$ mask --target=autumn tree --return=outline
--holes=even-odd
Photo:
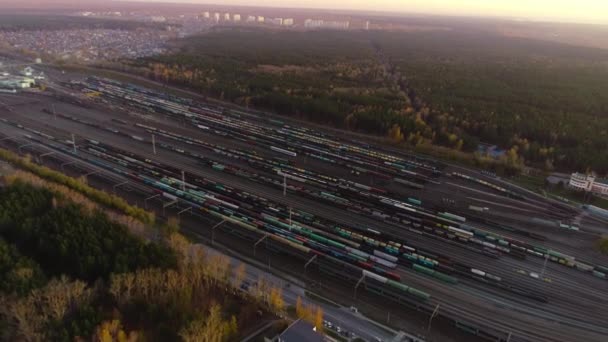
[[[315,312],[314,321],[313,323],[317,330],[322,330],[323,328],[323,309],[319,306],[317,306]]]
[[[391,141],[395,143],[399,143],[404,140],[404,137],[402,132],[401,131],[401,127],[397,124],[393,124],[391,128],[390,128],[388,132],[388,136]]]
[[[270,289],[269,300],[269,305],[272,310],[277,313],[282,313],[284,310],[284,302],[282,294],[282,288],[273,287]]]
[[[233,315],[228,321],[222,319],[221,314],[221,307],[218,305],[214,305],[210,308],[206,318],[194,320],[179,332],[179,336],[183,339],[184,342],[197,342],[201,341],[210,342],[221,342],[235,336],[238,331],[236,319]]]
[[[133,331],[127,333],[122,326],[121,322],[119,320],[103,321],[96,329],[91,339],[94,342],[134,342],[138,341],[139,334],[137,332]]]
[[[234,271],[234,275],[235,283],[236,286],[240,286],[245,279],[246,273],[246,267],[244,263],[240,263],[239,266],[236,267]]]

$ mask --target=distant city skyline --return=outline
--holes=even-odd
[[[365,0],[336,0],[332,1],[318,0],[135,0],[147,2],[167,2],[218,5],[234,5],[249,6],[335,9],[411,13],[464,16],[482,16],[501,17],[530,20],[553,21],[585,23],[608,24],[608,0],[580,0],[576,1],[568,0],[377,0],[373,1]]]

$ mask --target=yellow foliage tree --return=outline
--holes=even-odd
[[[315,313],[314,321],[314,325],[317,329],[318,330],[322,330],[323,328],[323,309],[319,306],[317,306]]]
[[[125,332],[120,321],[118,320],[113,320],[111,321],[105,321],[100,324],[96,329],[91,340],[94,342],[134,342],[138,340],[138,333],[133,331],[129,332],[130,333]]]
[[[283,312],[284,308],[284,302],[282,294],[282,289],[274,287],[272,287],[270,291],[270,294],[269,305],[275,312],[279,313]]]
[[[397,124],[393,124],[391,128],[390,128],[388,132],[388,136],[391,141],[395,143],[399,143],[404,140],[404,136],[402,132],[401,131],[401,127]]]

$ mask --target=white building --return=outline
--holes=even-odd
[[[259,23],[264,23],[265,19],[263,16],[259,16],[258,15],[257,20]]]
[[[219,22],[220,18],[220,13],[216,12],[213,14],[213,18],[215,22]]]
[[[5,89],[18,89],[29,88],[35,85],[35,81],[32,77],[9,76],[6,77],[0,77],[0,88]]]
[[[234,14],[233,17],[233,21],[237,22],[241,21],[241,15],[239,14]]]
[[[335,29],[348,29],[350,25],[350,22],[348,21],[327,21],[323,23],[322,28]]]
[[[283,22],[283,19],[281,18],[275,18],[273,19],[269,19],[265,21],[266,23],[274,25],[281,26]]]
[[[224,15],[224,19],[225,21],[229,21],[231,20],[230,15],[230,13],[225,13]]]
[[[31,67],[27,66],[29,67],[25,67],[21,72],[21,75],[26,76],[32,76],[32,75],[34,71]]]
[[[576,190],[590,192],[605,196],[608,195],[608,183],[598,181],[594,175],[589,174],[573,173],[570,178],[569,185],[572,188]]]
[[[282,26],[292,26],[294,23],[294,19],[292,18],[286,18],[287,19],[284,19],[282,24],[284,25]]]
[[[370,28],[370,21],[366,21],[365,24],[365,30],[369,30]]]
[[[304,23],[304,26],[307,28],[321,28],[324,23],[324,21],[323,20],[311,19],[306,19]]]
[[[150,19],[153,22],[159,23],[164,22],[166,22],[166,18],[163,16],[151,16]]]
[[[316,19],[306,19],[303,25],[307,28],[313,29],[317,28],[334,29],[347,29],[351,26],[349,21],[327,21]]]
[[[208,19],[210,19],[210,12],[206,11],[204,12],[203,13],[203,18]]]
[[[246,20],[246,22],[250,22],[248,23],[254,22],[256,21],[256,17],[251,15],[249,15]]]

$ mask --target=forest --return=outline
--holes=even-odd
[[[505,37],[471,28],[435,32],[337,31],[300,32],[237,28],[219,28],[198,36],[185,38],[177,43],[171,54],[140,59],[108,63],[102,66],[143,75],[155,80],[193,89],[211,97],[341,128],[388,137],[394,143],[427,151],[487,161],[487,157],[478,153],[478,143],[493,144],[507,152],[497,160],[515,173],[525,164],[542,170],[583,171],[590,169],[604,175],[608,170],[607,138],[608,132],[608,50],[576,47],[557,43]]]
[[[179,223],[174,220],[157,227],[143,226],[159,233],[161,237],[155,242],[142,238],[142,223],[102,207],[64,186],[48,182],[30,173],[18,171],[4,178],[5,187],[0,188],[0,340],[63,341],[87,340],[96,341],[226,341],[238,339],[241,333],[258,324],[261,317],[269,317],[284,310],[281,291],[259,279],[251,296],[238,292],[230,281],[233,277],[239,282],[243,280],[247,270],[243,264],[233,268],[226,256],[206,253],[202,246],[192,244],[176,231]]]
[[[152,27],[162,29],[165,27],[154,23],[145,23],[133,21],[110,19],[92,18],[63,15],[55,15],[47,14],[43,15],[27,14],[0,14],[0,31],[43,30],[47,31],[52,30],[83,29],[112,29],[133,30],[143,27]]]

